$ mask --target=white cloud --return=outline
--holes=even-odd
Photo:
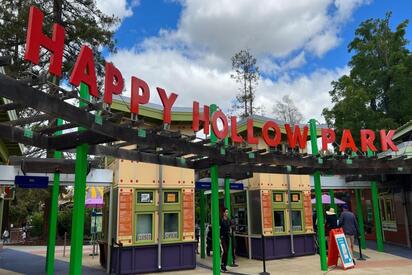
[[[160,103],[156,90],[157,86],[165,88],[167,92],[175,92],[179,95],[175,106],[191,106],[193,99],[203,104],[217,103],[226,112],[231,106],[232,100],[236,97],[238,85],[230,76],[231,72],[230,57],[239,50],[249,48],[258,59],[259,66],[266,76],[279,76],[276,80],[265,78],[261,79],[257,92],[257,104],[265,106],[266,114],[271,116],[272,105],[284,95],[288,94],[300,109],[306,119],[313,118],[323,121],[321,114],[323,108],[330,106],[330,97],[328,92],[331,88],[331,82],[349,71],[347,67],[327,70],[321,68],[307,75],[290,72],[306,64],[308,55],[321,56],[340,43],[339,33],[342,26],[350,18],[357,7],[369,1],[366,0],[329,0],[261,1],[239,0],[235,1],[223,0],[179,0],[183,8],[176,30],[161,30],[157,36],[148,38],[133,49],[122,49],[109,58],[122,72],[126,80],[126,88],[130,89],[130,77],[134,75],[145,80],[151,88],[151,102]]]
[[[135,0],[134,0],[130,3],[127,2],[127,0],[97,0],[96,3],[97,7],[104,13],[111,16],[113,15],[123,21],[124,18],[129,17],[133,15],[133,10],[131,9],[139,5],[139,1]]]

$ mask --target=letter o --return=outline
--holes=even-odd
[[[223,139],[227,136],[228,132],[228,121],[224,113],[220,111],[217,111],[213,113],[212,120],[212,130],[215,135],[218,139]],[[218,129],[218,127],[217,123],[218,119],[220,119],[223,125],[223,129],[221,130]]]
[[[270,120],[264,123],[262,130],[262,135],[264,140],[267,145],[271,147],[275,147],[280,144],[281,140],[281,132],[279,126],[274,121],[270,121]],[[269,135],[269,129],[272,128],[275,132],[275,137],[273,138],[272,139]]]

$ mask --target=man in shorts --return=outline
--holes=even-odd
[[[354,243],[355,237],[359,236],[359,230],[356,218],[354,214],[350,211],[348,205],[343,205],[342,210],[343,210],[339,219],[339,225],[343,230],[352,255],[353,257]]]

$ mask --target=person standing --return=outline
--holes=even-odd
[[[355,236],[357,237],[359,234],[359,230],[356,218],[354,214],[350,211],[348,205],[343,205],[342,210],[343,208],[343,210],[339,219],[339,226],[343,229],[347,242],[350,247],[350,250],[353,256],[354,244]]]
[[[338,226],[338,219],[334,208],[330,208],[329,211],[326,211],[326,215],[325,230],[325,234],[327,241],[328,245],[329,243],[329,235],[331,230],[337,228]]]
[[[223,251],[222,257],[221,268],[222,272],[226,272],[227,271],[226,267],[227,263],[228,252],[229,246],[230,233],[231,223],[228,217],[229,212],[227,208],[224,208],[223,217],[220,223],[220,234],[221,244]]]
[[[2,236],[3,240],[3,244],[8,243],[9,241],[9,237],[10,235],[8,229],[7,231],[7,227],[4,231]]]
[[[211,254],[210,254],[212,250],[212,226],[211,223],[208,227],[208,229],[206,241],[206,248],[207,256],[211,256]]]

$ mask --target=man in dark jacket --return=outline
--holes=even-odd
[[[359,230],[357,222],[355,215],[351,212],[350,213],[348,205],[345,205],[342,207],[343,211],[341,214],[339,221],[339,225],[343,230],[347,241],[350,247],[350,249],[353,256],[353,249],[355,237],[359,236]]]
[[[228,251],[229,247],[230,231],[231,224],[229,219],[228,216],[228,210],[229,209],[225,208],[224,209],[223,217],[220,223],[220,233],[221,245],[223,250],[221,266],[221,270],[225,272],[227,271],[226,267],[227,263]]]

